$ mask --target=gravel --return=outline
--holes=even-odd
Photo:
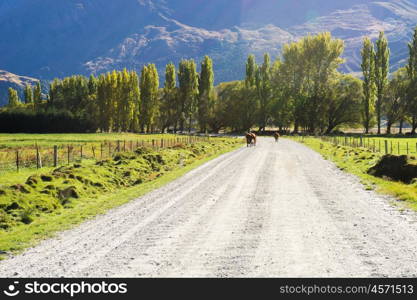
[[[167,185],[127,204],[43,242],[21,254],[0,262],[0,277],[269,277],[417,277],[417,214],[391,205],[394,200],[364,189],[357,178],[341,171],[318,154],[303,145],[282,138],[277,145],[272,139],[260,138],[257,147],[239,149],[209,162]]]

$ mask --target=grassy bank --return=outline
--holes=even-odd
[[[368,174],[368,170],[372,167],[376,165],[383,155],[382,153],[375,153],[369,149],[363,148],[358,148],[339,145],[335,145],[329,142],[324,142],[317,138],[304,138],[302,143],[321,154],[324,158],[334,162],[340,169],[353,174],[359,177],[366,188],[370,190],[375,190],[382,194],[387,194],[395,197],[399,200],[404,202],[407,206],[417,211],[417,182],[415,182],[408,184],[391,180],[388,178],[380,178]],[[417,163],[415,155],[410,155],[408,159],[410,163]],[[295,139],[296,141],[301,142],[301,139]]]
[[[5,180],[0,187],[0,250],[3,255],[26,248],[58,231],[66,229],[85,220],[129,201],[167,183],[203,163],[223,153],[236,149],[242,145],[241,139],[230,139],[216,138],[208,142],[203,142],[190,145],[181,145],[157,151],[149,148],[139,148],[133,152],[119,153],[111,159],[96,162],[88,161],[52,169],[46,169],[28,174],[18,174]]]

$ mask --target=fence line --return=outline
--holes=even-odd
[[[210,136],[183,136],[179,137],[142,140],[123,140],[111,141],[89,142],[77,144],[60,144],[47,147],[41,147],[36,144],[32,147],[15,147],[4,150],[0,150],[0,171],[10,171],[14,170],[18,171],[24,168],[35,168],[40,169],[44,167],[55,167],[67,164],[80,162],[85,159],[91,159],[100,160],[110,158],[119,153],[126,152],[131,152],[141,147],[148,147],[156,150],[174,147],[180,145],[187,145],[202,142],[206,142],[210,140]]]
[[[345,146],[355,148],[364,148],[376,153],[398,155],[404,155],[417,154],[417,143],[394,141],[387,139],[375,139],[375,138],[359,136],[360,137],[348,136],[314,136],[324,142],[331,143],[336,146]],[[299,136],[298,138],[303,142],[306,136]]]

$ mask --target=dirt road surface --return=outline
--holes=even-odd
[[[417,276],[417,214],[390,205],[390,199],[365,190],[355,177],[344,173],[313,151],[302,145],[288,140],[281,140],[277,145],[272,139],[260,138],[256,148],[243,148],[215,159],[162,188],[83,224],[75,229],[60,233],[56,238],[45,241],[36,247],[0,263],[0,276],[31,277],[269,277],[308,277]]]

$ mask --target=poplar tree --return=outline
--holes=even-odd
[[[267,52],[264,56],[264,60],[262,66],[259,67],[256,73],[256,87],[258,95],[259,101],[259,114],[258,121],[260,130],[265,130],[266,128],[270,113],[271,92],[271,70],[270,57]]]
[[[375,73],[376,95],[376,104],[375,102],[378,130],[378,134],[381,134],[381,125],[382,111],[384,98],[384,94],[386,87],[388,84],[389,67],[389,63],[390,51],[388,47],[388,42],[383,32],[380,31],[379,38],[376,42],[375,65]]]
[[[120,118],[120,124],[119,129],[124,132],[125,132],[131,128],[132,123],[134,116],[134,108],[135,104],[131,92],[133,87],[131,86],[130,75],[125,68],[120,74],[119,72],[120,96],[119,110]]]
[[[256,64],[255,56],[251,54],[250,56],[249,54],[246,64],[246,71],[245,84],[247,88],[251,88],[255,86],[256,82],[256,75],[258,67]]]
[[[15,89],[11,88],[9,88],[8,91],[8,106],[12,108],[19,106],[21,102],[20,101],[18,94],[18,93]]]
[[[214,89],[214,80],[213,63],[211,58],[206,55],[201,65],[201,70],[199,84],[198,110],[198,118],[200,130],[203,132],[206,132],[210,115],[213,108],[213,103],[214,97],[213,93]]]
[[[150,64],[143,67],[140,80],[141,100],[140,112],[141,116],[140,120],[140,124],[142,132],[146,131],[148,133],[154,130],[157,120],[159,111],[159,101],[158,96],[159,82],[159,78],[157,70],[155,64]]]
[[[108,130],[108,119],[106,114],[107,110],[106,106],[107,104],[107,98],[108,100],[107,93],[106,84],[107,74],[101,74],[98,79],[97,94],[97,101],[99,116],[99,127],[102,132]]]
[[[95,76],[91,74],[88,80],[87,87],[88,93],[87,100],[87,104],[85,108],[85,111],[86,117],[90,119],[91,123],[95,124],[94,125],[94,129],[99,127],[99,109],[97,101],[98,84],[98,80]]]
[[[240,100],[242,124],[244,124],[249,127],[244,129],[249,131],[252,126],[256,123],[256,118],[258,114],[259,102],[259,95],[257,94],[256,85],[258,80],[260,80],[256,78],[259,76],[258,69],[254,55],[250,54],[247,59],[246,64],[246,73],[244,85],[244,89],[242,93],[245,97],[236,97]]]
[[[92,74],[91,74],[89,78],[88,85],[88,92],[90,96],[94,98],[95,95],[97,94],[98,82],[97,78]]]
[[[25,104],[32,104],[33,102],[33,93],[32,89],[30,85],[26,85],[24,91],[24,98]]]
[[[413,37],[412,41],[408,44],[409,52],[409,57],[408,62],[406,67],[410,84],[409,85],[407,91],[407,110],[410,117],[412,128],[412,134],[416,134],[417,124],[417,26],[414,31]]]
[[[196,70],[196,65],[194,60],[181,60],[179,67],[178,75],[179,87],[179,93],[180,101],[179,105],[181,110],[180,125],[180,130],[184,131],[185,126],[185,122],[188,121],[188,128],[190,132],[191,130],[194,115],[196,111],[196,103],[199,89],[199,85],[198,74]]]
[[[132,121],[130,125],[131,127],[131,131],[136,132],[140,131],[139,130],[140,107],[140,98],[139,79],[138,75],[135,71],[131,71],[130,76],[130,83],[129,96],[131,100],[133,107],[133,112]]]
[[[35,108],[38,108],[42,101],[42,92],[41,83],[38,81],[33,90],[33,100]]]
[[[161,120],[161,131],[163,132],[172,125],[174,125],[174,131],[177,127],[177,121],[180,114],[179,105],[177,105],[177,100],[176,75],[176,69],[174,63],[170,63],[166,65],[165,74],[165,79],[163,91],[163,95],[161,99],[161,112],[160,116]]]
[[[376,94],[375,73],[375,56],[374,47],[372,43],[369,38],[365,38],[363,42],[363,47],[361,53],[362,58],[362,62],[361,67],[363,75],[363,88],[364,96],[362,106],[362,119],[363,125],[365,129],[365,133],[369,133],[369,130],[372,125],[372,123],[374,116],[375,98]]]
[[[119,104],[119,96],[120,94],[118,90],[119,77],[118,73],[114,70],[113,70],[110,75],[108,85],[109,94],[108,107],[108,115],[110,116],[109,121],[110,119],[110,129],[111,131],[116,130],[118,130],[119,120],[118,106]]]

